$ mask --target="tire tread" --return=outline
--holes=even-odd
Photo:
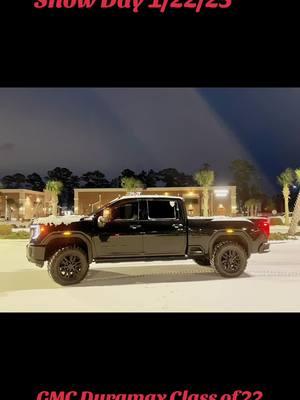
[[[54,253],[48,261],[47,269],[50,276],[55,282],[60,284],[63,285],[68,285],[68,283],[58,282],[57,281],[55,274],[52,269],[52,268],[56,261],[63,252],[67,250],[71,250],[75,249],[79,251],[86,259],[88,264],[88,262],[87,255],[85,251],[75,245],[70,245],[72,246],[66,246],[61,248]],[[85,274],[81,280],[84,279],[88,271],[88,267],[87,270]]]

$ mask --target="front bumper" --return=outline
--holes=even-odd
[[[45,246],[41,246],[32,244],[27,244],[26,249],[26,256],[29,262],[31,262],[40,267],[44,267],[43,266],[45,259]]]

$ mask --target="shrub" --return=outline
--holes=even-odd
[[[271,240],[297,240],[297,238],[292,236],[289,236],[288,233],[274,232],[276,233],[272,233],[271,232],[269,240],[270,239]]]
[[[270,223],[270,225],[284,225],[282,218],[278,217],[273,217],[269,219]]]
[[[12,233],[12,226],[7,224],[5,225],[0,225],[0,235],[7,235],[11,233]]]
[[[30,235],[29,232],[24,231],[21,231],[17,232],[12,232],[8,234],[4,235],[0,235],[0,239],[29,239]]]

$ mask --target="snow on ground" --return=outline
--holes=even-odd
[[[300,240],[273,242],[269,253],[252,255],[246,273],[238,279],[225,279],[217,275],[208,268],[198,266],[192,260],[164,262],[150,262],[93,264],[86,280],[77,286],[69,287],[61,287],[54,283],[48,275],[45,267],[41,269],[27,262],[25,255],[26,240],[0,240],[0,311],[88,311],[92,312],[139,311],[203,312],[234,311],[248,312],[281,311],[300,311]]]

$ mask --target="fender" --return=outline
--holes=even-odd
[[[41,245],[47,246],[52,241],[57,239],[64,240],[68,241],[68,239],[73,239],[73,238],[82,240],[86,245],[88,250],[88,260],[90,264],[93,260],[93,244],[90,237],[84,233],[79,231],[68,231],[69,235],[67,237],[65,234],[66,231],[57,231],[53,232],[48,235],[42,240]]]
[[[222,231],[215,232],[211,237],[210,241],[209,242],[209,254],[211,255],[215,243],[218,239],[222,237],[226,237],[226,240],[230,240],[234,241],[235,238],[241,239],[246,246],[246,248],[248,256],[250,256],[251,252],[251,245],[250,240],[246,232],[244,231],[238,230],[234,230],[234,232],[230,233],[229,234],[226,230],[222,230]]]

